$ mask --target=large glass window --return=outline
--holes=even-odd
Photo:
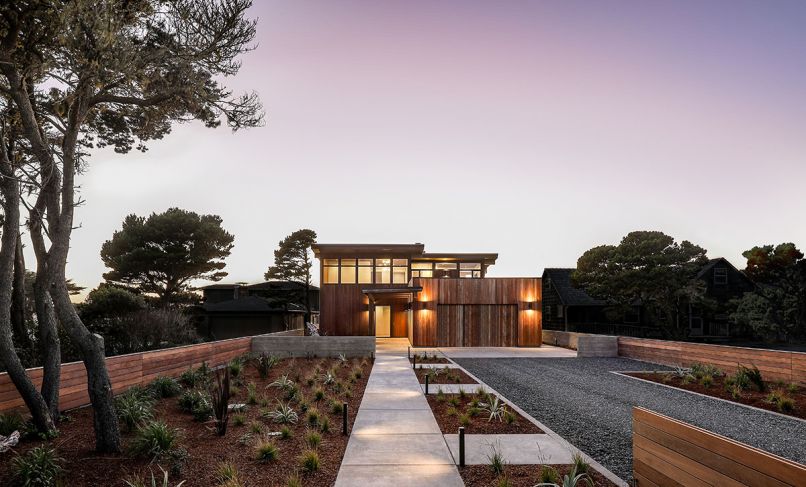
[[[381,267],[376,265],[375,270],[375,284],[387,284],[391,283],[391,267]]]
[[[340,282],[343,284],[356,284],[356,259],[341,259],[341,265]]]
[[[481,278],[481,263],[460,263],[460,269],[459,278]]]
[[[323,284],[334,284],[338,283],[338,278],[339,268],[336,266],[323,266]]]
[[[431,262],[413,262],[412,265],[412,270],[429,270],[433,269],[433,263]]]
[[[453,262],[451,263],[436,263],[435,265],[435,269],[440,270],[453,270],[457,269],[457,263]]]
[[[398,284],[406,284],[408,281],[407,275],[408,273],[408,267],[393,267],[393,283]]]

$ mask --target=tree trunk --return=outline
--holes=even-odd
[[[18,348],[22,348],[28,354],[33,354],[33,344],[28,332],[26,320],[25,277],[25,265],[21,235],[18,233],[15,252],[13,276],[11,311],[11,321],[14,334],[14,339]]]
[[[14,265],[19,229],[19,187],[4,146],[0,150],[2,154],[0,164],[0,185],[5,201],[4,209],[5,217],[0,245],[0,357],[11,379],[30,412],[35,425],[41,433],[50,433],[56,429],[46,403],[28,375],[14,348],[11,325],[12,283],[14,275]]]
[[[48,289],[46,276],[40,277],[38,272],[34,287],[34,294],[38,325],[38,334],[43,357],[43,379],[41,391],[53,417],[58,418],[60,414],[59,405],[60,372],[61,360],[60,344],[57,327],[57,321]]]

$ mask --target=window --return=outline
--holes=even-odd
[[[343,284],[356,284],[356,269],[354,266],[346,267],[342,265],[341,270],[341,277],[340,282]]]
[[[457,264],[455,262],[453,263],[436,263],[434,267],[438,270],[454,270],[457,268]]]
[[[408,271],[408,266],[402,267],[393,267],[392,281],[396,284],[404,284],[408,282],[408,277],[407,279]]]
[[[396,266],[403,266],[407,267],[408,265],[408,259],[393,259],[393,265]]]
[[[431,262],[413,262],[411,268],[412,266],[412,270],[432,270],[433,268],[433,263]]]
[[[385,258],[381,259],[375,259],[375,263],[376,267],[384,267],[391,266],[391,259]]]
[[[479,263],[460,263],[460,269],[465,270],[480,270],[481,268],[481,264]]]
[[[337,284],[338,280],[339,268],[336,266],[323,266],[323,284]]]
[[[375,270],[375,284],[387,284],[391,283],[391,267],[381,267],[376,265]],[[377,259],[378,261],[382,259]]]
[[[373,269],[372,264],[372,259],[357,259],[358,265],[358,274],[357,279],[359,284],[372,284],[372,273]]]
[[[714,268],[714,284],[719,285],[726,285],[728,282],[728,269],[723,267],[719,268]]]
[[[431,270],[424,270],[414,271],[413,269],[412,273],[412,277],[416,277],[429,278],[433,277],[433,271]]]
[[[558,305],[556,309],[558,318],[563,318],[564,316],[564,306],[560,305]]]

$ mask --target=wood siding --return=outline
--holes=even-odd
[[[413,346],[540,346],[542,338],[541,331],[540,278],[437,279],[415,278],[412,283],[423,288],[414,307],[412,328],[408,333]],[[526,309],[526,302],[532,303],[533,309]]]
[[[323,284],[320,288],[321,307],[320,314],[320,332],[325,335],[348,336],[369,336],[369,302],[367,297],[363,294],[362,290],[368,287],[380,287],[380,285],[356,284]]]
[[[212,366],[224,364],[235,357],[250,352],[252,337],[245,337],[231,340],[227,340],[173,348],[155,351],[123,355],[107,358],[106,362],[113,388],[113,393],[117,394],[135,385],[146,384],[159,375],[166,376],[178,376],[189,367],[199,365],[205,361]],[[86,369],[81,361],[62,364],[61,369],[60,396],[60,409],[66,410],[89,404]],[[24,403],[7,373],[1,373],[0,378],[0,412],[4,412],[24,408]],[[42,375],[42,368],[33,368],[26,371],[37,387],[41,387]]]
[[[735,373],[738,364],[749,366],[756,365],[766,380],[779,380],[806,385],[806,353],[702,344],[694,343],[619,337],[618,341],[619,355],[644,361],[673,366],[689,366],[694,363],[710,364],[718,367],[728,373]]]
[[[791,461],[665,416],[640,408],[633,408],[633,476],[638,487],[673,486],[802,486],[806,475],[806,466]]]

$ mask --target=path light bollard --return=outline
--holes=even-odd
[[[407,356],[410,360],[411,359],[411,355],[410,351],[411,347],[409,345],[407,348]]]
[[[416,352],[413,357],[412,365],[412,369],[416,369],[416,356],[417,358]]]
[[[458,431],[459,451],[459,466],[464,468],[465,464],[465,428],[460,426]]]
[[[425,378],[425,395],[428,395],[429,393],[429,375],[426,375]]]
[[[342,423],[343,429],[343,435],[347,435],[348,433],[348,403],[344,401],[343,406],[343,419]]]

